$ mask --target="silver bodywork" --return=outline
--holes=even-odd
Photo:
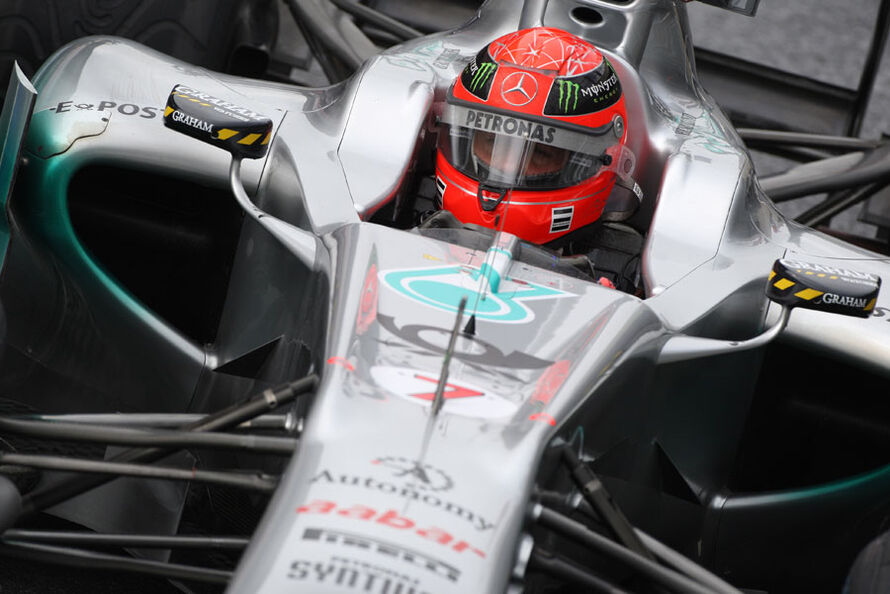
[[[516,251],[496,295],[511,314],[478,318],[475,338],[459,337],[443,411],[431,417],[429,403],[455,313],[413,291],[414,281],[471,287],[488,253],[367,221],[382,208],[405,199],[418,153],[429,148],[446,89],[469,57],[492,38],[516,29],[520,15],[513,1],[490,0],[473,21],[457,31],[424,37],[373,57],[350,80],[326,89],[308,90],[206,72],[118,38],[88,38],[61,49],[36,75],[39,92],[29,138],[27,175],[39,194],[58,197],[78,168],[97,163],[147,170],[225,189],[229,156],[161,126],[160,111],[172,86],[183,83],[274,117],[274,138],[267,158],[244,164],[245,187],[257,206],[285,224],[299,248],[287,248],[248,218],[244,222],[216,342],[195,344],[119,287],[84,250],[70,250],[71,228],[41,223],[50,203],[31,206],[23,222],[34,241],[17,249],[12,272],[28,270],[52,298],[21,295],[7,285],[4,298],[19,314],[9,322],[9,344],[46,368],[60,370],[96,410],[202,411],[219,407],[257,389],[315,367],[323,377],[294,456],[228,591],[235,592],[504,592],[513,572],[534,484],[551,469],[543,462],[555,437],[569,439],[582,427],[589,450],[603,452],[625,439],[645,441],[660,432],[656,423],[640,422],[666,384],[704,361],[657,366],[659,351],[672,336],[684,334],[729,340],[755,337],[773,318],[762,290],[774,259],[790,257],[890,276],[887,259],[785,221],[758,187],[749,156],[727,119],[697,84],[684,6],[673,0],[613,2],[550,0],[542,23],[581,35],[606,51],[620,78],[628,106],[629,146],[636,156],[635,178],[645,193],[639,218],[647,221],[643,299],[523,263]],[[880,319],[855,319],[797,310],[780,338],[889,374],[890,326]],[[720,484],[739,438],[751,387],[703,384],[687,388],[725,400],[727,415],[713,421],[714,444],[680,470],[706,505]],[[274,339],[281,344],[260,379],[222,377],[213,371]],[[730,384],[756,370],[757,355],[739,355],[724,380]],[[604,22],[586,26],[569,13],[578,3],[599,10]],[[877,308],[890,307],[890,297],[881,297]]]

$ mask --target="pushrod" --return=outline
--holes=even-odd
[[[80,568],[126,571],[177,579],[186,579],[210,583],[227,584],[231,578],[232,572],[221,570],[132,558],[91,551],[8,540],[4,538],[0,547],[0,557],[5,556],[51,563]]]
[[[234,404],[184,427],[187,431],[206,432],[229,428],[274,409],[293,400],[298,396],[315,389],[318,381],[317,375],[312,374],[306,377],[273,389],[268,389],[244,402]],[[81,476],[63,478],[50,485],[43,486],[22,497],[22,517],[26,516],[52,506],[113,480],[114,476],[105,475],[97,476]],[[169,454],[171,450],[160,448],[127,449],[108,461],[128,463],[130,462],[149,463],[159,460]]]
[[[178,428],[188,424],[192,424],[205,417],[205,415],[194,413],[90,413],[86,414],[39,414],[17,415],[6,417],[26,420],[94,424],[109,426],[171,428]],[[265,414],[246,421],[232,429],[240,429],[293,430],[296,425],[296,420],[292,415],[284,414]]]
[[[187,448],[229,449],[250,451],[260,453],[290,455],[294,452],[298,442],[292,438],[207,432],[177,431],[158,429],[141,429],[112,427],[75,423],[35,421],[0,417],[0,432],[32,437],[65,441],[86,442],[97,442],[120,445]]]
[[[685,594],[713,594],[713,590],[684,575],[663,566],[589,529],[584,525],[539,504],[535,504],[531,516],[543,526],[550,528],[561,534],[602,554],[609,556],[653,581],[675,592],[681,592]]]
[[[245,549],[249,542],[249,538],[224,536],[173,535],[121,534],[114,534],[74,531],[8,529],[3,534],[3,539],[38,543],[89,546],[106,546],[136,548],[191,549],[217,549],[240,550]]]
[[[0,453],[0,463],[57,471],[139,477],[143,478],[201,482],[268,493],[273,492],[278,482],[268,476],[257,474],[211,471],[198,469],[185,469],[150,466],[127,463],[54,456],[6,453]]]
[[[560,558],[547,554],[535,548],[529,560],[529,568],[543,572],[585,588],[584,592],[593,592],[603,594],[627,594],[626,591],[606,581],[587,570],[578,567]]]

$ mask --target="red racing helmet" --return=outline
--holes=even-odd
[[[625,148],[627,116],[620,83],[612,65],[592,44],[559,29],[537,27],[512,33],[492,41],[469,62],[448,92],[440,121],[436,174],[441,204],[461,221],[501,229],[530,242],[543,244],[598,220],[615,182],[617,170],[629,175],[633,166],[632,154]]]

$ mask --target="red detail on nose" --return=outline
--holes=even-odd
[[[530,416],[528,420],[537,421],[543,421],[553,426],[557,425],[555,419],[550,415],[546,413],[535,413]]]
[[[536,384],[536,387],[531,400],[545,404],[549,403],[555,394],[560,388],[567,377],[571,366],[571,362],[567,360],[560,360],[549,367],[541,376]]]
[[[365,278],[360,300],[359,309],[356,321],[356,333],[360,335],[367,331],[376,320],[377,316],[378,294],[377,264],[371,264]]]
[[[443,395],[445,399],[454,399],[481,396],[485,393],[478,391],[448,383],[446,383]],[[425,393],[412,394],[410,395],[421,400],[432,401],[435,395],[435,392]],[[433,378],[415,374],[414,378],[438,384],[438,380]]]
[[[327,364],[334,365],[339,365],[351,372],[355,370],[354,366],[346,359],[343,357],[338,356],[334,356],[327,360]]]

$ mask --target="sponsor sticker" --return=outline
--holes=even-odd
[[[317,591],[317,587],[322,586],[330,587],[335,586],[369,594],[431,594],[428,590],[421,587],[418,580],[408,575],[379,565],[341,556],[333,556],[327,561],[318,561],[299,559],[292,561],[288,567],[287,578],[305,584],[299,591]]]
[[[474,65],[475,67],[472,72],[472,78],[470,84],[470,89],[476,91],[486,84],[490,76],[496,70],[497,66],[494,62],[486,62],[477,66],[474,61],[473,67]]]
[[[464,86],[469,92],[483,100],[487,100],[491,89],[491,85],[498,65],[486,58],[480,58],[481,54],[473,58],[463,71],[461,75],[461,81]]]
[[[824,293],[821,298],[822,303],[840,305],[847,307],[865,308],[868,303],[868,299],[849,296],[844,296],[831,293]]]
[[[683,112],[680,117],[679,123],[675,129],[675,134],[679,135],[688,136],[693,132],[696,118],[689,113]]]
[[[617,75],[609,62],[604,60],[603,65],[589,72],[576,76],[557,78],[551,86],[544,109],[544,115],[578,115],[592,113],[602,110],[618,102],[621,96],[621,86]]]
[[[213,134],[214,128],[212,124],[201,119],[184,113],[178,110],[171,110],[170,116],[173,121],[189,126],[198,130]]]
[[[455,503],[448,494],[451,488],[451,477],[435,476],[430,477],[431,485],[446,487],[444,480],[448,479],[447,487],[438,491],[428,488],[419,488],[419,481],[390,475],[381,477],[379,472],[374,472],[370,469],[366,472],[338,473],[324,468],[309,481],[314,485],[335,485],[338,493],[342,491],[342,487],[354,487],[359,490],[380,493],[403,499],[408,502],[415,502],[425,507],[440,511],[470,525],[477,530],[482,531],[492,529],[495,525],[480,514],[465,506]]]
[[[436,176],[436,186],[438,201],[439,205],[443,204],[444,194],[447,188],[447,185],[443,178],[439,176]]]
[[[434,557],[405,547],[401,545],[368,537],[364,535],[325,528],[305,528],[302,538],[304,541],[324,543],[366,552],[374,553],[386,559],[398,561],[433,574],[452,582],[457,582],[461,574],[457,568]]]
[[[500,135],[520,138],[579,152],[588,155],[600,155],[615,144],[616,135],[609,132],[616,131],[615,121],[591,130],[593,134],[563,128],[559,128],[535,121],[507,115],[494,113],[447,102],[442,111],[441,121],[457,129],[459,134],[468,135],[474,130],[480,130]],[[555,102],[556,94],[551,91],[551,99]]]
[[[443,546],[442,551],[446,550],[466,556],[474,556],[485,559],[487,554],[480,549],[473,546],[465,540],[457,538],[447,530],[434,526],[428,526],[404,515],[394,509],[379,510],[363,505],[357,504],[349,506],[342,506],[336,502],[325,500],[315,500],[296,509],[296,513],[311,516],[324,515],[370,523],[377,527],[386,527],[394,532],[414,535],[418,542],[433,542]]]
[[[396,456],[387,456],[374,459],[371,463],[388,469],[393,477],[405,480],[407,486],[421,490],[438,491],[446,491],[451,489],[454,483],[450,476],[443,471],[429,464],[413,459]]]
[[[58,114],[76,111],[113,111],[125,116],[137,116],[143,119],[154,119],[163,108],[152,106],[144,106],[131,103],[123,103],[119,104],[115,101],[109,100],[103,100],[96,102],[90,102],[79,100],[66,100],[58,103],[54,106],[47,109]]]
[[[548,144],[553,144],[557,132],[556,128],[532,122],[518,118],[493,114],[488,112],[470,109],[466,109],[464,113],[464,120],[462,125],[468,128],[473,128],[503,135],[525,138],[535,141]]]
[[[194,89],[182,84],[178,84],[174,89],[173,93],[178,96],[188,99],[194,100],[203,106],[210,107],[214,110],[228,117],[236,119],[245,122],[258,122],[262,123],[268,120],[268,118],[252,110]]]
[[[567,207],[559,207],[551,209],[551,221],[550,234],[569,230],[573,219],[574,206],[569,206]]]
[[[578,94],[581,86],[576,82],[565,79],[558,79],[556,82],[558,86],[558,105],[559,109],[566,113],[577,110]]]
[[[798,272],[811,273],[818,277],[828,275],[832,280],[838,277],[842,277],[849,282],[854,282],[858,280],[867,281],[870,283],[879,282],[879,278],[877,275],[865,272],[846,269],[822,264],[818,264],[786,259],[781,259],[782,263],[786,266],[794,269]]]
[[[533,311],[525,304],[529,301],[561,298],[573,295],[558,289],[529,282],[513,282],[511,287],[504,286],[513,280],[506,278],[507,283],[501,281],[499,292],[487,293],[484,299],[478,299],[481,271],[475,267],[453,265],[449,266],[384,271],[380,273],[384,284],[397,293],[417,303],[443,311],[456,313],[462,297],[468,298],[469,310],[480,320],[501,323],[517,324],[530,322],[536,318]]]
[[[503,79],[501,86],[501,95],[506,102],[514,106],[523,106],[531,102],[537,95],[538,86],[535,77],[528,73],[524,72],[514,72]]]
[[[446,383],[444,394],[445,402],[443,412],[476,418],[502,418],[512,415],[518,408],[516,404],[501,396],[462,380],[457,380]],[[389,366],[373,366],[370,371],[375,383],[402,398],[423,406],[431,406],[438,380],[436,374],[403,367]]]

